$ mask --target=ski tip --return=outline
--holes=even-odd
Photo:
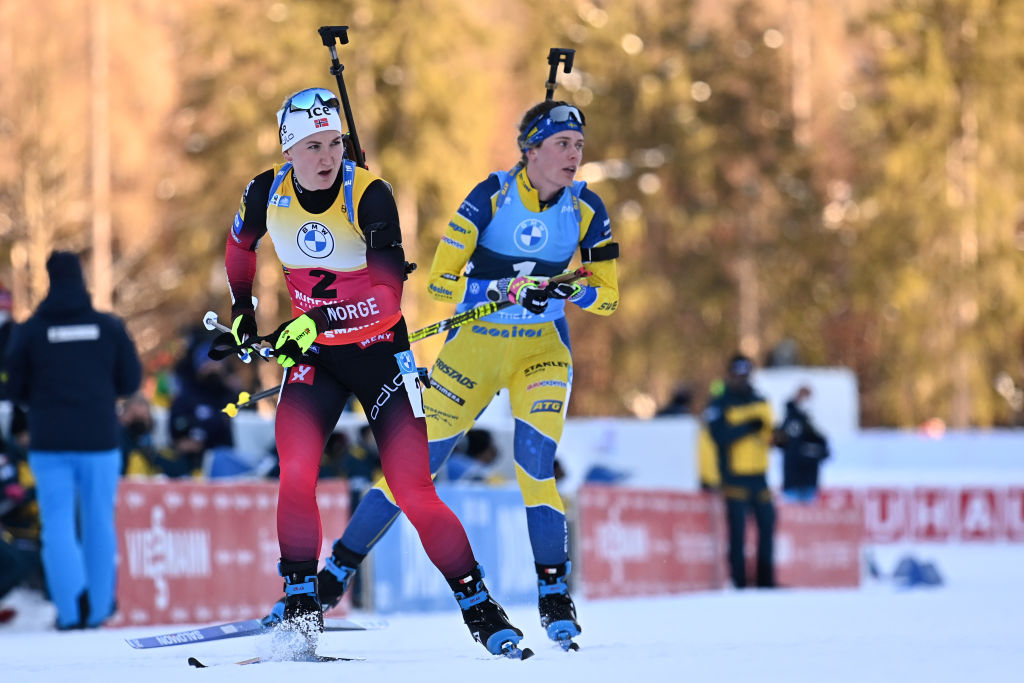
[[[562,644],[562,646],[565,651],[579,651],[580,648],[578,644],[570,640],[567,642]]]
[[[205,664],[204,664],[194,657],[189,657],[187,661],[189,665],[195,668],[207,668]]]
[[[525,648],[521,650],[522,656],[519,658],[523,660],[528,659],[534,655],[534,652],[529,648]]]

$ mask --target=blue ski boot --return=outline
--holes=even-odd
[[[337,606],[340,602],[351,581],[357,570],[353,567],[340,565],[337,559],[332,555],[326,559],[324,568],[317,573],[318,590],[322,611],[325,613]],[[274,605],[269,613],[261,621],[265,627],[272,627],[281,622],[283,618],[286,600],[283,596]]]
[[[555,565],[535,564],[538,576],[540,620],[550,639],[556,642],[565,650],[578,650],[580,646],[571,640],[583,631],[578,623],[574,604],[570,596],[566,579],[571,571],[571,562],[567,561],[563,564]]]
[[[317,589],[316,560],[301,562],[289,562],[282,559],[279,564],[279,572],[284,578],[285,597],[281,620],[274,629],[276,647],[280,649],[282,658],[300,660],[313,658],[324,626],[323,615]]]
[[[490,595],[483,581],[483,569],[478,565],[467,575],[447,580],[462,611],[464,620],[474,639],[483,645],[490,653],[516,659],[526,659],[534,654],[529,648],[521,649],[517,646],[524,634],[512,625],[503,609]]]

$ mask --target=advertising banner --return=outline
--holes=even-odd
[[[844,509],[863,504],[865,544],[913,543],[953,543],[1024,542],[1024,487],[960,486],[833,488],[822,490],[822,500],[832,507]]]
[[[725,577],[720,527],[725,523],[718,499],[699,494],[670,491],[639,490],[616,486],[585,486],[579,493],[579,544],[585,591],[587,598],[651,595],[704,590],[721,586]]]
[[[860,584],[860,553],[864,529],[864,515],[858,504],[838,510],[820,502],[812,505],[784,504],[777,506],[778,520],[775,537],[776,580],[779,585],[795,587],[854,587]],[[746,547],[755,547],[752,541]]]
[[[116,511],[118,530],[118,616],[111,626],[231,621],[263,616],[282,594],[282,580],[276,571],[280,555],[276,527],[277,483],[147,482],[124,481],[120,486]],[[348,487],[343,480],[321,481],[317,496],[324,528],[328,534],[340,533],[348,519]]]
[[[589,598],[618,597],[686,592],[721,588],[727,581],[726,553],[727,545],[723,506],[718,496],[685,492],[640,490],[617,486],[587,486],[579,495],[581,551],[585,595]],[[777,505],[778,517],[775,558],[778,583],[793,587],[832,587],[860,585],[860,546],[863,533],[863,512],[856,501],[849,507],[834,507],[822,501],[811,505]],[[748,526],[745,553],[752,571],[757,536],[752,521]]]

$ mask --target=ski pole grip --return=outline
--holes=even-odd
[[[318,28],[324,47],[333,47],[337,39],[343,45],[349,43],[348,34],[348,26],[323,26]]]
[[[574,49],[560,48],[550,48],[548,56],[548,62],[550,67],[548,80],[545,84],[546,92],[545,100],[551,100],[558,81],[556,81],[559,64],[564,64],[564,73],[569,74],[572,69],[575,51]]]

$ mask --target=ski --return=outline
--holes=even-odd
[[[335,662],[350,661],[365,661],[365,658],[351,657],[345,657],[322,655],[313,655],[312,657],[289,660],[284,660],[272,659],[261,657],[255,657],[230,663],[232,664],[241,666],[272,662],[283,662],[288,663],[292,662],[309,663]],[[195,657],[189,657],[187,661],[189,665],[195,668],[208,668],[229,663],[225,662],[210,664],[203,663]]]
[[[127,644],[136,649],[145,649],[219,640],[231,638],[257,635],[271,630],[262,624],[261,619],[246,620],[213,625],[190,630],[144,637],[126,639]],[[325,631],[350,631],[374,629],[383,627],[382,623],[360,623],[338,618],[329,618],[324,620]]]

